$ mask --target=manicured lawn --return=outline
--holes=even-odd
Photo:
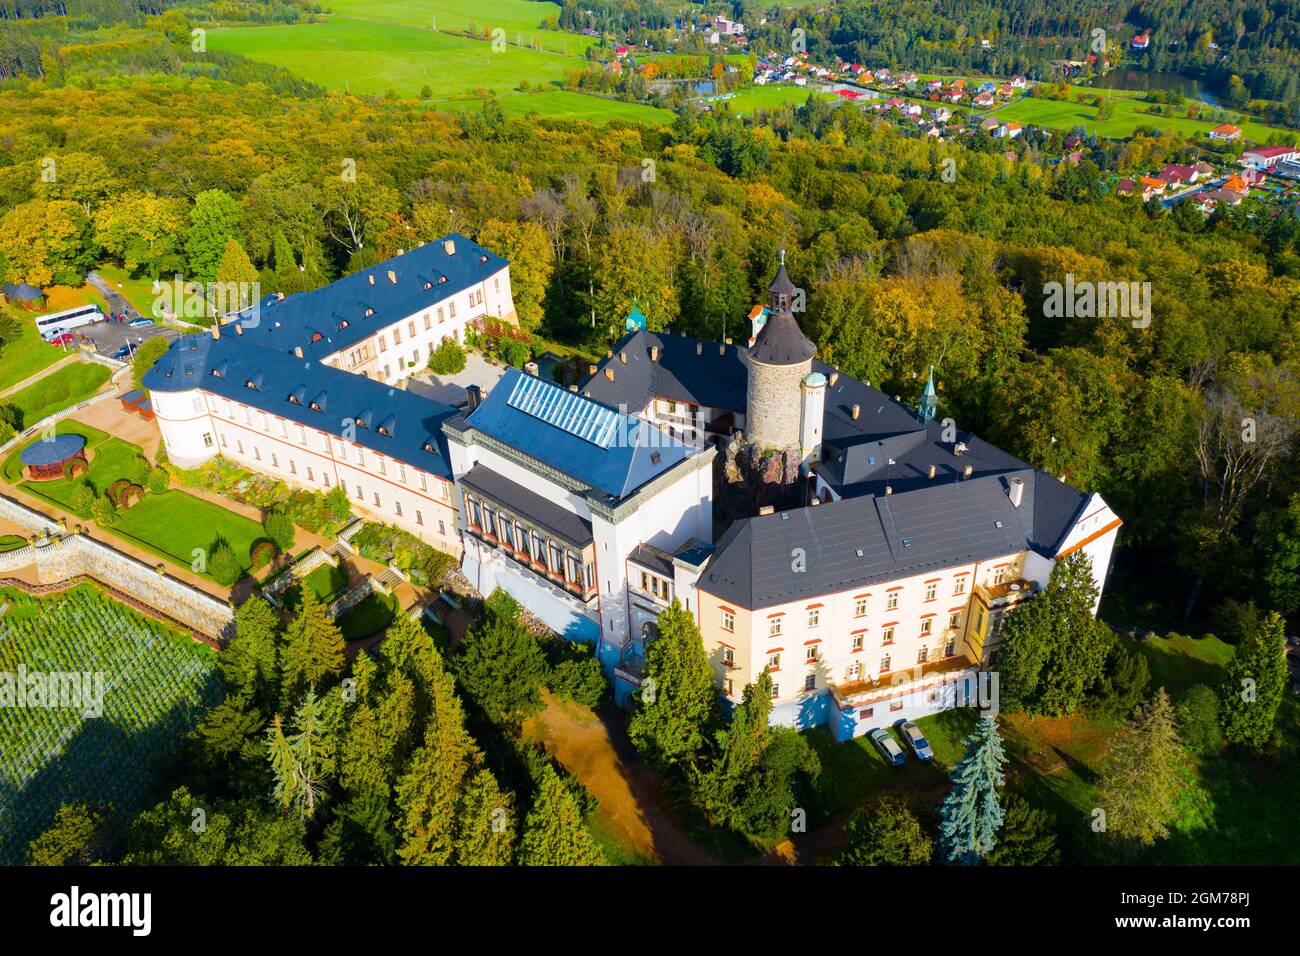
[[[336,620],[345,640],[355,640],[368,637],[386,628],[400,610],[394,596],[373,593]]]
[[[4,553],[22,548],[28,543],[26,538],[19,535],[4,535],[0,537],[0,553]]]
[[[86,475],[97,495],[105,493],[112,482],[127,476],[128,467],[133,460],[142,454],[140,447],[116,438],[111,438],[89,451],[90,465]],[[91,517],[89,509],[79,510],[73,507],[73,494],[76,486],[74,481],[62,478],[49,481],[28,481],[19,486],[25,491],[50,502],[87,520]]]
[[[21,323],[21,333],[19,337],[0,348],[0,390],[8,389],[65,357],[63,349],[47,344],[37,332],[32,315],[6,305],[4,312]]]
[[[108,368],[100,364],[78,362],[61,368],[42,379],[3,400],[21,410],[24,427],[29,427],[36,424],[48,416],[91,397],[107,382],[111,374]]]
[[[109,439],[109,434],[71,419],[63,419],[55,424],[54,435],[77,434],[85,438],[87,453]],[[42,438],[36,437],[14,449],[6,459],[3,466],[3,476],[5,481],[16,484],[21,481],[23,468],[20,457],[22,451]]]
[[[314,569],[298,584],[288,588],[284,596],[284,606],[291,612],[296,612],[300,603],[304,587],[310,590],[319,602],[328,605],[338,598],[346,588],[348,579],[347,572],[340,567],[324,564]]]
[[[499,96],[498,101],[504,114],[511,117],[524,116],[533,113],[543,117],[584,120],[603,125],[613,120],[620,120],[659,125],[670,125],[675,117],[671,111],[641,104],[610,100],[566,90],[550,90],[537,93],[523,93]],[[479,99],[432,102],[431,108],[451,112],[481,110],[484,101]]]
[[[535,0],[445,0],[336,0],[327,6],[336,15],[386,21],[413,26],[447,31],[480,33],[498,28],[506,30],[508,42],[530,45],[535,41],[542,48],[578,56],[596,41],[592,38],[572,33],[540,29],[540,24],[548,17],[558,17],[561,7],[557,4]]]
[[[504,94],[524,80],[542,87],[561,80],[566,72],[583,66],[583,59],[511,46],[494,53],[490,42],[392,24],[336,18],[326,23],[210,30],[207,36],[212,49],[232,52],[284,68],[329,90],[381,95],[390,89],[407,98],[416,97],[427,84],[441,97],[468,94],[483,88]]]
[[[261,524],[180,490],[170,490],[160,495],[148,494],[136,504],[123,512],[108,530],[160,556],[190,568],[199,550],[211,557],[217,538],[224,539],[234,552],[246,573],[251,566],[250,550],[253,544],[264,537]]]

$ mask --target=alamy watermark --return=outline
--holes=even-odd
[[[179,274],[170,282],[155,280],[152,289],[155,295],[152,305],[154,314],[181,318],[226,317],[240,313],[241,323],[245,328],[256,328],[260,321],[261,286],[259,281],[248,282],[218,281],[203,283],[187,281]]]
[[[87,720],[103,716],[105,689],[103,672],[73,672],[28,670],[25,664],[19,664],[16,672],[0,671],[0,707],[18,709],[63,709],[78,710]]]
[[[1044,286],[1043,315],[1049,318],[1071,317],[1088,318],[1131,318],[1133,328],[1147,328],[1151,321],[1151,282],[1096,282],[1089,280],[1076,280],[1072,273],[1066,273],[1065,282],[1047,282]]]

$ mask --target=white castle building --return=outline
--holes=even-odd
[[[773,674],[776,721],[797,726],[827,724],[840,740],[961,703],[960,689],[995,659],[1002,616],[1045,584],[1056,561],[1078,550],[1088,555],[1098,587],[1103,588],[1120,522],[1099,496],[1078,491],[971,435],[940,426],[932,379],[914,409],[820,362],[791,312],[793,288],[782,264],[772,288],[767,318],[748,348],[638,330],[620,340],[582,386],[570,390],[513,369],[484,398],[475,391],[457,408],[396,388],[446,335],[461,339],[467,322],[486,317],[514,318],[507,263],[457,234],[310,293],[270,301],[257,314],[176,342],[145,378],[170,459],[190,468],[217,455],[313,491],[343,486],[359,514],[392,524],[461,557],[463,572],[483,594],[501,586],[560,634],[594,644],[622,700],[637,686],[658,615],[675,597],[696,617],[721,693],[733,700],[765,669]],[[779,450],[798,463],[798,508],[760,513],[715,530],[714,497],[717,449],[739,432],[766,454]]]

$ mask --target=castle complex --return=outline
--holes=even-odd
[[[821,363],[794,316],[798,293],[781,265],[747,347],[646,330],[642,319],[570,390],[513,368],[484,397],[473,389],[461,407],[442,404],[398,387],[445,335],[461,340],[469,321],[513,318],[508,264],[462,236],[452,235],[310,293],[275,300],[212,331],[179,339],[144,378],[171,461],[190,468],[218,455],[310,490],[342,487],[362,515],[398,526],[460,557],[463,573],[484,594],[500,586],[566,638],[593,643],[622,701],[639,685],[659,614],[676,598],[697,620],[720,692],[733,701],[764,669],[773,675],[774,721],[795,726],[828,725],[839,740],[960,704],[979,673],[994,661],[1004,614],[1045,585],[1055,562],[1079,550],[1089,557],[1098,588],[1103,586],[1121,521],[1098,495],[1081,492],[937,417],[933,376],[913,408]]]

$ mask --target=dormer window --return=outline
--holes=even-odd
[[[436,450],[432,441],[426,441],[423,446],[423,450],[430,453],[435,453]]]
[[[359,417],[354,420],[354,421],[357,426],[363,428],[369,428],[365,420]]]
[[[432,289],[432,283],[426,280],[423,284],[423,289],[427,291],[428,290]]]
[[[350,326],[350,322],[345,319],[341,319],[338,325],[339,329],[345,329]]]
[[[380,425],[377,429],[377,433],[381,435],[386,437],[390,436],[390,432],[384,425]]]
[[[313,400],[310,404],[309,407],[313,410],[318,412],[323,411],[322,407],[317,401]]]
[[[321,341],[323,338],[323,334],[318,331],[313,333],[310,340],[312,344]]]
[[[221,374],[220,369],[214,368],[209,372],[212,377],[220,378]]]
[[[487,257],[484,253],[484,255],[481,255],[479,260],[481,265],[487,262]]]
[[[375,311],[373,308],[367,307],[364,312],[364,317],[370,317],[374,315]]]
[[[445,284],[447,281],[447,277],[444,275],[439,277],[439,284]]]
[[[256,390],[258,386],[253,379],[250,379],[245,382],[246,388]]]

